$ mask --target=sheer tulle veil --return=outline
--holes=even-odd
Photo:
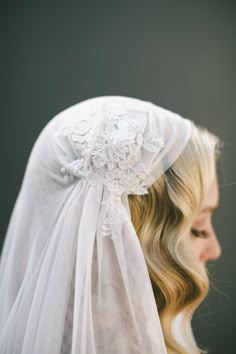
[[[177,114],[146,101],[120,96],[104,96],[86,100],[66,109],[53,117],[40,133],[31,151],[19,193],[9,223],[2,251],[0,265],[0,352],[6,354],[96,354],[167,353],[158,313],[144,256],[135,230],[131,221],[127,194],[147,194],[147,188],[175,161],[186,145],[191,133],[192,122]]]

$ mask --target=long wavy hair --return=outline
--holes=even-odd
[[[158,310],[168,353],[189,354],[198,353],[207,353],[207,351],[199,348],[195,341],[191,326],[192,316],[209,291],[209,275],[207,269],[193,258],[186,246],[185,241],[189,234],[194,220],[200,212],[204,197],[212,179],[216,172],[216,162],[219,158],[222,145],[221,140],[205,128],[194,125],[190,139],[182,152],[172,165],[149,189],[147,195],[129,195],[128,197],[132,220],[141,244],[148,269]],[[181,330],[187,349],[180,344],[174,336],[173,327],[173,322],[178,313],[182,313],[183,319]]]

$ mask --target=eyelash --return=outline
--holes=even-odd
[[[195,236],[198,237],[207,238],[208,235],[206,231],[205,230],[201,230],[191,229],[191,233]]]

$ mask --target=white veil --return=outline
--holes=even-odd
[[[30,155],[21,187],[8,226],[0,261],[0,354],[143,354],[165,354],[166,349],[152,288],[141,246],[131,221],[127,194],[147,194],[147,189],[175,160],[183,150],[191,134],[191,121],[149,102],[121,96],[104,96],[90,99],[75,105],[59,113],[45,126],[35,143]]]

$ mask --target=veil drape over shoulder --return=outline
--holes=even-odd
[[[121,354],[167,353],[159,318],[148,272],[141,246],[131,220],[127,194],[147,194],[147,189],[175,160],[183,150],[191,134],[191,121],[149,102],[121,96],[104,96],[90,99],[75,105],[59,113],[41,131],[31,151],[22,183],[9,223],[0,260],[0,354]]]

